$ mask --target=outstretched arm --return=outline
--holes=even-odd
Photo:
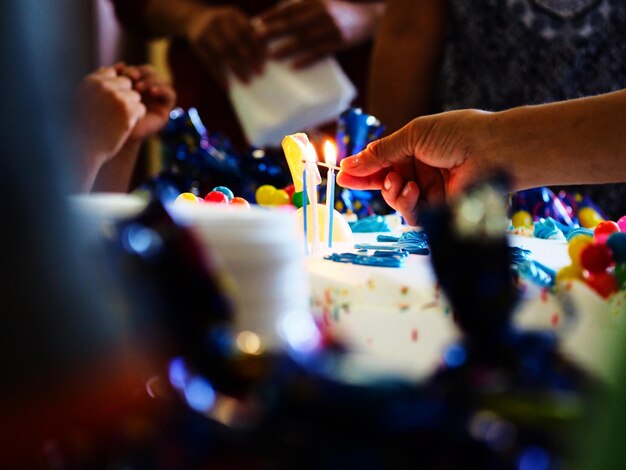
[[[590,184],[626,181],[626,90],[550,104],[520,107],[494,113],[475,110],[460,110],[416,118],[394,134],[372,143],[362,152],[342,160],[337,182],[343,186],[358,189],[380,189],[388,204],[402,213],[409,224],[417,224],[418,201],[439,200],[462,190],[470,184],[494,171],[506,170],[512,178],[512,191],[548,185]]]

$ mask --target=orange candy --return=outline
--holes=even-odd
[[[250,205],[247,200],[241,197],[236,196],[231,199],[230,204],[232,206],[233,206],[250,209]]]

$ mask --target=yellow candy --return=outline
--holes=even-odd
[[[578,216],[581,227],[592,229],[597,225],[604,220],[598,213],[596,210],[590,207],[582,207],[578,212]]]
[[[256,191],[255,196],[257,204],[264,206],[272,205],[274,196],[277,190],[273,185],[261,185]]]
[[[511,222],[513,226],[517,228],[522,227],[533,227],[533,219],[530,213],[526,211],[522,210],[513,214]]]
[[[188,192],[183,192],[176,197],[175,202],[176,203],[199,203],[197,196],[192,193]]]
[[[271,198],[271,205],[276,205],[278,206],[283,205],[290,204],[291,200],[290,196],[289,195],[285,190],[281,189],[276,189]]]
[[[583,280],[583,271],[581,266],[572,264],[564,267],[559,270],[556,275],[556,282],[559,283],[563,281],[571,280],[572,279],[576,279]]]
[[[580,265],[580,256],[583,249],[590,243],[594,241],[593,237],[587,236],[589,235],[580,234],[575,236],[569,241],[568,248],[568,253],[573,265]]]

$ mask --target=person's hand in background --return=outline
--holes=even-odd
[[[129,77],[119,75],[114,67],[102,67],[97,70],[85,76],[78,86],[76,94],[76,124],[75,128],[80,152],[78,165],[80,169],[82,190],[88,190],[92,185],[101,166],[116,155],[121,149],[140,119],[146,115],[146,108],[141,99],[141,94],[133,88],[133,82]]]
[[[139,119],[129,135],[129,139],[142,141],[154,135],[163,128],[168,121],[170,112],[176,104],[176,94],[170,83],[161,77],[153,66],[148,64],[138,65],[127,65],[123,63],[119,63],[114,66],[119,75],[128,77],[132,82],[133,89],[141,95],[141,100],[147,110],[144,116]]]
[[[263,26],[262,31],[267,41],[280,41],[272,52],[272,57],[279,60],[286,59],[290,60],[295,68],[306,67],[326,56],[359,44],[371,37],[384,10],[384,2],[371,2],[357,3],[333,0],[298,0],[284,2],[264,12],[258,17]]]
[[[238,8],[233,6],[208,6],[201,9],[195,15],[191,15],[189,20],[185,27],[185,36],[195,52],[214,79],[223,87],[227,88],[227,70],[231,71],[239,79],[244,82],[248,82],[254,75],[262,71],[266,55],[265,41],[257,32],[248,16]]]
[[[139,154],[141,146],[146,139],[154,135],[165,126],[169,118],[169,113],[175,104],[176,95],[170,84],[161,78],[151,65],[128,65],[121,62],[109,67],[103,67],[85,76],[78,86],[76,96],[76,119],[75,130],[79,146],[77,168],[80,191],[127,191]]]

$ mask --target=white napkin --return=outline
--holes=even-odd
[[[229,88],[230,98],[246,136],[251,145],[258,147],[271,146],[280,146],[284,136],[290,134],[313,128],[337,119],[342,112],[347,109],[357,93],[354,86],[334,57],[329,56],[304,69],[294,70],[288,61],[267,61],[263,75],[255,77],[248,85],[243,83],[231,75]]]

